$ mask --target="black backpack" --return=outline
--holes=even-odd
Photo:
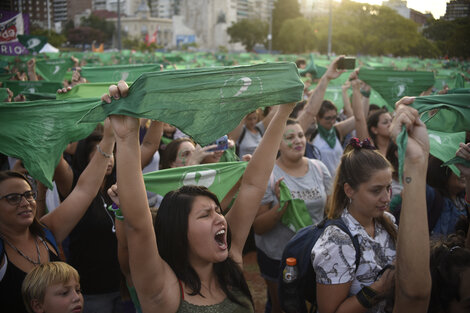
[[[356,253],[356,257],[355,262],[357,270],[360,261],[361,253],[358,238],[353,236],[341,218],[333,219],[329,219],[325,218],[315,226],[308,226],[298,231],[296,235],[290,240],[284,249],[281,261],[280,275],[278,282],[279,301],[284,312],[289,313],[308,313],[305,301],[312,303],[310,312],[316,312],[316,275],[311,262],[311,252],[315,244],[326,228],[331,225],[337,226],[343,231],[351,237]],[[297,259],[297,278],[293,292],[291,284],[286,284],[283,280],[283,272],[286,265],[286,258],[293,257]],[[292,294],[296,295],[294,298]]]

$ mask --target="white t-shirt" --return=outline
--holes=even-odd
[[[243,128],[245,133],[241,141],[240,142],[240,138],[237,142],[239,150],[239,156],[240,158],[244,155],[247,154],[253,154],[256,148],[260,142],[265,131],[263,122],[259,122],[255,125],[261,132],[261,133],[256,130],[256,133],[253,133],[247,129],[246,129],[244,125]]]
[[[311,255],[312,264],[316,274],[316,283],[323,284],[340,284],[352,282],[349,292],[349,296],[356,295],[364,286],[368,286],[375,282],[378,274],[386,265],[391,264],[395,260],[396,254],[396,250],[394,242],[391,237],[383,227],[377,222],[375,224],[375,237],[371,238],[367,233],[364,227],[345,209],[341,217],[353,236],[357,236],[361,251],[361,255],[359,265],[356,272],[356,267],[355,263],[356,253],[351,238],[344,232],[335,226],[328,226],[313,247]],[[384,312],[385,301],[384,300],[366,312]],[[385,212],[386,217],[395,222],[394,216],[387,212]]]
[[[273,206],[278,203],[274,190],[273,184],[282,177],[284,177],[284,181],[291,193],[292,198],[304,200],[305,204],[314,224],[315,224],[323,219],[327,197],[330,193],[332,179],[326,167],[321,161],[317,160],[309,159],[308,167],[308,171],[303,177],[297,177],[291,176],[283,171],[279,166],[275,165],[273,169],[272,178],[269,183],[263,199],[261,203],[264,204],[272,203]],[[255,235],[256,246],[272,259],[281,260],[283,250],[287,243],[296,233],[279,221],[271,230],[261,235]]]
[[[336,135],[336,142],[334,148],[331,148],[325,140],[318,134],[315,137],[311,143],[319,150],[320,154],[315,156],[324,163],[327,167],[332,177],[335,177],[336,171],[341,159],[343,153],[343,149],[341,144]]]

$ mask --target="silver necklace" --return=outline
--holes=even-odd
[[[41,264],[41,260],[40,251],[37,240],[37,236],[35,239],[35,244],[38,256],[38,260],[37,262],[33,260],[26,255],[24,253],[11,243],[3,236],[1,236],[4,241],[13,249],[24,258],[31,263],[36,266]]]

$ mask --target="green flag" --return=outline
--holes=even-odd
[[[106,82],[108,83],[85,83],[76,85],[69,91],[67,93],[57,94],[56,97],[58,100],[62,100],[76,98],[100,98],[103,94],[108,93],[109,86],[116,83]]]
[[[58,82],[34,81],[4,81],[4,87],[9,89],[13,92],[15,96],[24,92],[35,93],[39,92],[44,93],[56,93],[58,89],[62,88],[62,83]]]
[[[8,100],[9,95],[7,91],[7,88],[0,88],[0,102],[6,102],[4,101]]]
[[[36,93],[26,92],[21,93],[26,97],[27,101],[43,100],[47,99],[54,100],[56,99],[56,94],[54,93],[44,93],[40,92]]]
[[[81,76],[87,79],[87,81],[96,83],[99,82],[105,82],[112,81],[117,82],[120,80],[124,80],[130,82],[134,81],[143,73],[160,71],[160,64],[143,64],[139,65],[118,65],[110,66],[88,67],[81,67]]]
[[[74,62],[69,58],[57,58],[59,59],[45,60],[40,60],[36,61],[36,67],[37,73],[43,77],[47,81],[62,82],[68,69],[73,67]]]
[[[47,38],[46,36],[26,35],[17,35],[17,37],[19,41],[22,45],[26,47],[27,50],[31,53],[35,52],[39,52],[44,46],[47,42]]]
[[[307,226],[313,224],[312,219],[306,207],[305,202],[301,199],[293,199],[291,195],[290,191],[284,181],[280,181],[280,205],[279,210],[283,210],[282,209],[287,201],[288,202],[288,206],[281,219],[281,222],[292,230],[296,232],[302,228]]]
[[[243,174],[247,166],[247,162],[221,162],[217,163],[205,164],[166,169],[144,174],[144,181],[147,190],[163,196],[170,191],[175,190],[184,185],[201,185],[206,187],[216,195],[220,201],[222,200]]]
[[[435,81],[433,72],[405,71],[392,71],[373,69],[361,68],[359,72],[359,79],[363,81],[369,85],[382,96],[387,103],[389,109],[394,110],[394,104],[400,99],[405,96],[419,96],[421,92],[422,92],[433,86]]]
[[[99,104],[84,116],[82,121],[89,122],[101,122],[110,114],[122,114],[137,117],[143,117],[170,123],[193,138],[202,145],[206,145],[228,133],[236,127],[244,116],[258,108],[268,106],[299,101],[303,92],[303,86],[294,63],[268,63],[248,66],[196,69],[147,73],[143,74],[129,89],[129,97],[113,100],[111,104],[104,103]]]
[[[30,175],[39,180],[52,190],[52,179],[55,168],[59,161],[61,155],[68,143],[84,138],[95,128],[96,124],[77,124],[77,122],[84,113],[96,104],[96,99],[80,99],[67,101],[49,100],[43,100],[28,102],[1,103],[0,108],[0,152],[8,156],[21,159]]]

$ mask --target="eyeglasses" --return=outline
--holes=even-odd
[[[5,198],[10,205],[18,205],[21,201],[23,196],[28,202],[31,202],[36,199],[37,194],[36,193],[36,192],[30,190],[23,193],[24,194],[17,193],[13,193],[0,197],[0,200]]]
[[[333,115],[335,116],[327,116],[323,117],[324,120],[329,121],[335,120],[337,119],[337,115]]]

